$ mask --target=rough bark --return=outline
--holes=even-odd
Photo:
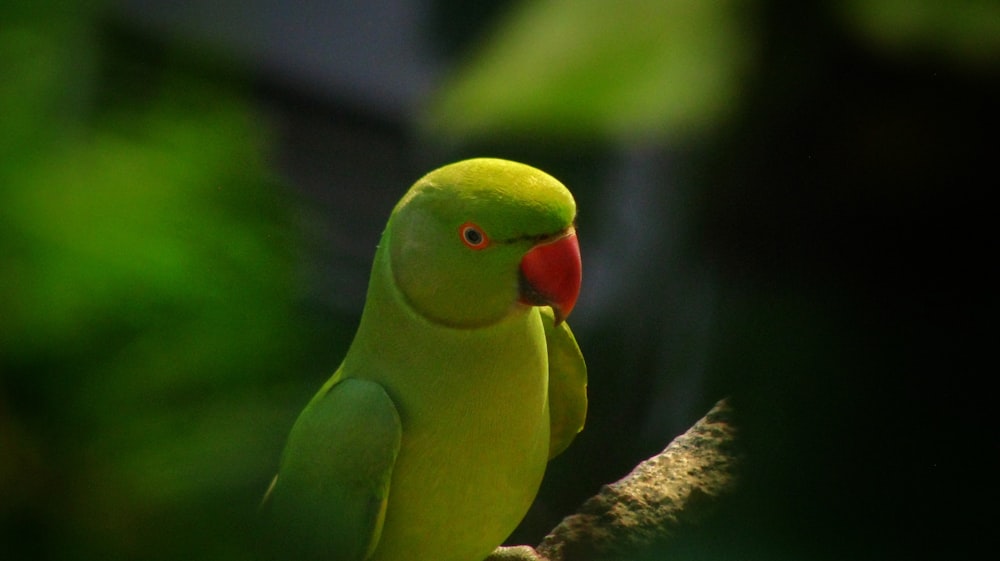
[[[723,399],[685,433],[677,437],[660,453],[642,462],[629,474],[617,482],[603,486],[597,495],[587,500],[576,513],[567,517],[547,535],[535,549],[525,546],[499,548],[485,561],[609,561],[625,559],[652,549],[668,547],[670,540],[686,527],[696,524],[708,516],[719,500],[735,487],[738,462],[731,406]]]

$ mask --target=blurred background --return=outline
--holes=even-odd
[[[852,0],[841,2],[638,0],[457,1],[453,0],[13,2],[0,6],[0,557],[13,560],[256,559],[256,506],[277,465],[284,439],[300,409],[339,363],[357,324],[377,238],[395,201],[423,173],[454,160],[483,155],[520,159],[560,178],[578,197],[584,291],[571,321],[589,365],[591,406],[587,429],[550,467],[538,501],[510,541],[533,544],[590,495],[663,447],[726,395],[738,411],[745,461],[740,490],[710,519],[647,559],[864,559],[960,557],[991,533],[999,453],[987,381],[997,375],[996,348],[995,213],[986,193],[997,187],[996,107],[1000,92],[1000,4],[986,0]]]

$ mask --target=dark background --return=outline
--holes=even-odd
[[[451,161],[484,154],[521,160],[557,176],[576,194],[585,288],[571,322],[589,364],[591,406],[587,429],[550,467],[538,500],[511,542],[534,543],[580,502],[668,443],[724,396],[737,410],[745,460],[740,490],[710,519],[649,559],[824,559],[959,558],[991,535],[998,463],[989,380],[996,376],[995,207],[986,196],[998,184],[994,133],[1000,62],[1000,10],[994,2],[626,2],[622,3],[402,1],[352,2],[135,2],[119,3],[5,3],[0,15],[0,553],[3,559],[255,559],[255,510],[296,414],[339,362],[357,325],[374,245],[395,200],[423,173]]]

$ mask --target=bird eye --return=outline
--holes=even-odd
[[[489,245],[489,241],[484,231],[478,226],[472,223],[464,223],[459,229],[461,238],[464,244],[471,249],[475,250],[479,250],[483,249]]]

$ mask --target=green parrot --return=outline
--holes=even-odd
[[[518,524],[535,498],[548,460],[563,451],[583,427],[587,407],[585,362],[565,319],[576,304],[581,282],[581,261],[574,223],[576,208],[572,195],[558,180],[533,167],[507,160],[478,158],[443,166],[417,181],[394,208],[376,251],[360,326],[340,367],[306,406],[291,430],[280,466],[265,499],[284,559],[324,559],[340,561],[480,561],[502,543]]]

